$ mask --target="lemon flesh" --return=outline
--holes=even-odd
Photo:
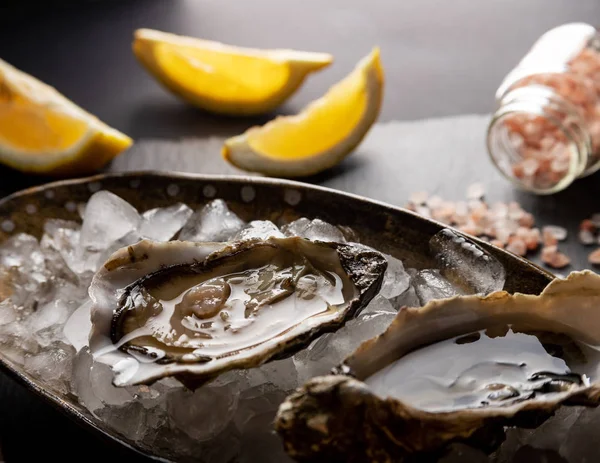
[[[94,172],[131,145],[131,138],[109,127],[67,99],[53,88],[18,70],[0,59],[0,162],[16,169],[26,172],[54,175],[75,175]]]
[[[190,103],[213,112],[232,115],[247,115],[258,114],[270,111],[277,107],[299,88],[308,74],[329,65],[332,61],[332,55],[288,50],[260,50],[229,46],[216,42],[181,36],[148,29],[140,29],[135,32],[133,47],[134,52],[139,61],[168,89]]]
[[[360,62],[350,74],[334,86],[321,98],[311,103],[297,115],[277,118],[261,127],[252,128],[242,135],[231,138],[225,142],[223,149],[224,158],[239,168],[272,176],[289,177],[301,177],[315,174],[336,165],[356,147],[364,137],[379,115],[383,93],[384,79],[379,50],[376,48]]]

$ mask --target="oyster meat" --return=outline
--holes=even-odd
[[[498,292],[485,296],[462,296],[431,302],[422,308],[403,308],[384,334],[365,343],[330,375],[314,378],[287,398],[279,409],[276,425],[289,455],[299,461],[390,462],[408,461],[416,454],[441,455],[450,443],[461,442],[491,452],[503,441],[505,426],[536,427],[562,405],[597,405],[600,401],[600,276],[588,271],[571,274],[566,280],[554,280],[540,296]]]
[[[175,241],[164,243],[144,241],[117,251],[96,274],[90,288],[92,329],[90,337],[90,349],[95,359],[111,366],[115,374],[113,384],[120,386],[148,383],[165,376],[173,376],[192,389],[229,369],[255,367],[269,360],[291,354],[323,332],[335,330],[373,297],[379,289],[387,266],[385,258],[379,253],[362,245],[311,241],[301,238],[273,238],[255,239],[228,244]]]

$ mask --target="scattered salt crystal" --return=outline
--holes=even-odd
[[[525,241],[517,237],[513,237],[515,238],[510,239],[505,249],[508,251],[520,256],[525,256],[527,252],[527,247]]]
[[[417,206],[415,210],[416,213],[422,216],[427,218],[431,218],[431,213],[429,208],[425,206]]]
[[[549,246],[553,246],[557,244],[558,240],[554,234],[550,231],[546,229],[546,227],[545,226],[542,230],[542,238],[544,246],[548,247]]]
[[[590,232],[595,232],[597,228],[600,228],[590,219],[586,219],[581,222],[579,226],[580,230],[586,230]]]
[[[600,213],[594,213],[589,220],[594,227],[599,228],[600,228]]]
[[[425,204],[429,196],[427,192],[425,191],[419,191],[421,192],[416,192],[412,193],[409,197],[409,201],[414,204],[416,205],[420,205]]]
[[[525,237],[525,241],[526,243],[527,249],[532,251],[537,249],[541,240],[541,233],[539,229],[537,228],[531,228],[533,229],[529,229],[529,231],[528,236]]]
[[[567,237],[567,230],[563,227],[558,226],[554,225],[548,225],[543,227],[542,232],[543,233],[548,233],[554,236],[554,238],[558,241],[564,241]]]
[[[564,254],[558,251],[557,245],[550,245],[542,248],[541,255],[541,259],[544,263],[553,268],[561,268],[565,267],[570,264],[570,259]]]
[[[523,215],[518,221],[519,226],[529,227],[533,227],[535,223],[535,221],[534,216],[530,213],[525,212]]]
[[[427,199],[426,204],[429,208],[434,209],[441,206],[443,204],[443,200],[440,196],[434,195]]]
[[[480,199],[484,197],[485,193],[485,188],[483,184],[481,183],[475,183],[470,185],[467,189],[467,193],[466,195],[467,199],[475,200],[476,199]]]
[[[580,243],[584,245],[591,245],[596,243],[596,240],[593,233],[590,230],[586,229],[581,229],[578,234],[578,238]]]
[[[588,256],[588,262],[591,264],[596,265],[600,265],[600,248],[599,248],[594,251],[591,252]]]
[[[500,248],[504,248],[505,244],[505,242],[501,240],[497,239],[493,239],[495,240],[491,240],[490,243],[495,246]]]

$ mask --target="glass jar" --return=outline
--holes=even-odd
[[[487,146],[491,159],[503,174],[521,188],[540,194],[550,194],[564,189],[577,178],[591,174],[600,168],[600,33],[592,26],[580,22],[560,26],[545,33],[515,68],[505,77],[496,94],[497,108],[488,127]]]

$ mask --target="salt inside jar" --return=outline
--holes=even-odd
[[[576,178],[591,174],[600,168],[600,33],[592,26],[582,23],[573,23],[560,26],[549,31],[540,37],[520,63],[506,76],[496,93],[497,108],[488,127],[487,140],[488,151],[494,163],[505,176],[522,188],[540,194],[549,194],[562,190],[572,183]]]

